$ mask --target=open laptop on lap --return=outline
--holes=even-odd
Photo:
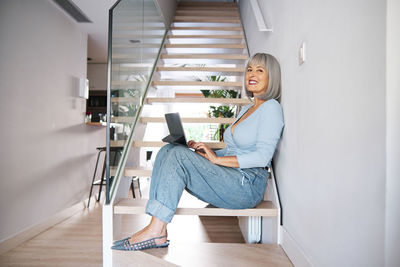
[[[186,146],[187,148],[187,143],[182,123],[180,117],[179,113],[166,113],[165,116],[167,124],[170,134],[161,140],[164,142]]]

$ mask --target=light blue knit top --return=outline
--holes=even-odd
[[[275,100],[269,100],[265,102],[248,117],[235,127],[233,135],[231,133],[232,124],[225,130],[224,137],[224,141],[227,146],[223,149],[216,151],[217,156],[237,156],[238,163],[240,168],[269,167],[275,150],[281,136],[284,125],[283,114],[281,105]],[[235,123],[239,120],[252,105],[248,105],[243,107],[236,120]]]

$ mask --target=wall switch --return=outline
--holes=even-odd
[[[299,50],[299,65],[302,65],[306,60],[306,46],[305,42],[302,42],[300,47]]]

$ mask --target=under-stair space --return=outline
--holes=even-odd
[[[168,134],[165,124],[164,112],[180,112],[184,127],[215,124],[214,131],[222,124],[232,124],[235,118],[209,117],[207,111],[210,105],[214,106],[225,105],[231,107],[236,115],[242,106],[252,102],[244,96],[242,89],[245,63],[249,56],[238,9],[236,3],[220,2],[179,2],[174,19],[168,31],[164,37],[161,22],[154,13],[148,12],[146,19],[149,23],[143,24],[141,30],[145,30],[140,38],[134,35],[135,30],[130,27],[128,22],[135,19],[129,17],[115,21],[112,52],[112,75],[118,74],[118,79],[111,79],[111,90],[119,89],[117,94],[111,94],[111,107],[124,103],[136,108],[137,116],[130,114],[129,110],[113,113],[110,123],[123,125],[127,128],[135,126],[125,138],[110,140],[110,147],[130,145],[125,161],[121,162],[119,168],[113,168],[109,171],[116,181],[111,188],[111,203],[103,207],[103,255],[105,264],[121,264],[145,262],[168,266],[219,266],[224,265],[237,266],[256,265],[291,266],[290,262],[279,245],[278,227],[280,223],[280,209],[273,174],[268,183],[268,191],[264,201],[253,209],[231,210],[212,207],[201,201],[186,195],[179,204],[176,215],[217,216],[238,216],[241,228],[247,242],[266,242],[271,244],[221,244],[205,243],[195,248],[179,244],[179,240],[173,240],[168,248],[151,250],[144,252],[124,253],[109,250],[113,240],[119,237],[118,231],[121,227],[120,216],[145,214],[146,198],[138,199],[128,198],[129,183],[132,177],[152,177],[151,160],[146,162],[146,151],[153,151],[152,161],[158,151],[165,143],[159,141]],[[201,90],[232,90],[238,93],[235,98],[205,97]],[[269,240],[261,240],[261,217],[271,219],[270,231],[272,235]],[[220,149],[225,146],[221,140],[203,140],[214,149]],[[190,259],[191,249],[200,249],[205,256]],[[142,92],[148,87],[146,95],[142,95],[129,88],[137,88]],[[164,43],[160,50],[156,45],[164,38]],[[140,56],[140,64],[130,63]],[[129,9],[120,8],[119,12],[128,13]],[[177,254],[181,255],[181,261],[175,259]],[[257,236],[249,238],[254,230]],[[126,40],[118,42],[118,38]],[[136,55],[139,50],[142,54]]]

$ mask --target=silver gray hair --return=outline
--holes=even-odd
[[[246,73],[249,65],[258,65],[263,67],[266,69],[268,76],[268,84],[266,92],[263,94],[256,97],[263,100],[267,100],[274,99],[280,102],[281,92],[281,74],[280,65],[276,58],[270,54],[262,53],[256,53],[248,60],[245,69]],[[244,79],[244,87],[247,97],[254,97],[253,93],[247,90],[246,79]]]

